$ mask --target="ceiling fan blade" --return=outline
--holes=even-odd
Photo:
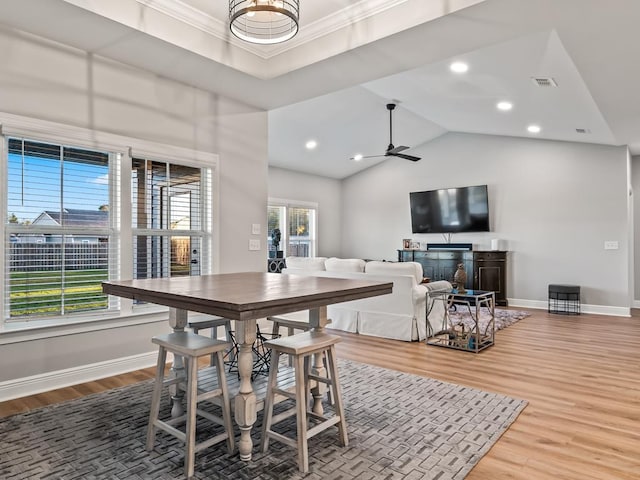
[[[387,154],[392,155],[401,152],[410,148],[410,147],[401,145],[388,150],[387,149]]]
[[[383,157],[387,155],[385,154],[380,154],[378,155],[373,155],[363,156],[359,157],[359,160],[365,159]],[[355,157],[350,157],[350,160],[356,160]]]
[[[388,155],[394,156],[408,160],[415,162],[421,160],[421,157],[418,157],[410,155],[398,153],[394,153],[396,154],[390,154]]]

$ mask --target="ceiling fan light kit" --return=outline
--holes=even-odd
[[[385,106],[389,112],[389,144],[384,154],[380,155],[373,155],[367,156],[357,155],[351,158],[353,160],[358,161],[365,158],[374,158],[384,156],[393,156],[415,162],[419,161],[422,157],[418,157],[401,153],[405,150],[409,149],[410,147],[401,145],[397,147],[393,145],[392,136],[393,130],[392,117],[392,113],[396,106],[396,103],[389,103]]]
[[[230,29],[233,34],[240,39],[248,42],[265,45],[280,43],[289,40],[295,36],[299,28],[299,0],[229,0],[229,11]]]

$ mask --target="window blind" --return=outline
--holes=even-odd
[[[116,170],[110,169],[112,161],[109,153],[81,148],[34,141],[22,138],[7,138],[7,206],[5,230],[5,286],[5,317],[9,320],[108,309],[107,296],[102,294],[101,282],[109,278],[109,272],[116,260],[110,245],[113,239],[111,209],[115,207],[110,195],[109,182]]]
[[[207,265],[210,260],[207,256],[210,234],[204,227],[207,223],[205,218],[206,206],[203,200],[211,197],[211,185],[204,169],[139,158],[133,158],[132,163],[131,181],[134,266],[134,278],[151,278],[202,274],[202,264]]]

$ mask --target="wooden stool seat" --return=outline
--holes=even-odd
[[[265,345],[272,349],[278,350],[281,353],[298,356],[302,355],[307,356],[311,353],[323,352],[340,341],[340,337],[322,332],[306,332],[299,334],[289,336],[266,342]]]
[[[287,332],[290,336],[294,334],[294,330],[310,331],[311,327],[308,321],[297,320],[281,317],[267,317],[267,319],[273,322],[272,334],[275,339],[280,333],[280,328],[282,327],[287,328]]]
[[[192,329],[194,333],[198,334],[199,330],[208,329],[212,329],[212,338],[218,338],[213,336],[213,334],[217,334],[217,327],[224,327],[227,334],[231,329],[231,320],[223,317],[205,317],[191,320],[188,322],[188,326]]]
[[[156,427],[174,436],[185,443],[185,474],[187,478],[194,476],[195,454],[199,451],[226,440],[229,453],[234,451],[234,436],[231,417],[230,400],[226,379],[222,352],[229,347],[229,343],[187,332],[175,332],[169,334],[152,337],[152,343],[159,345],[158,361],[147,434],[147,450],[152,451],[155,441]],[[176,385],[178,389],[181,383],[186,385],[187,398],[185,415],[164,421],[159,419],[160,400],[163,386]],[[213,355],[218,379],[218,386],[215,390],[199,393],[197,382],[198,358],[206,355]],[[224,432],[199,443],[195,442],[196,426],[196,414],[224,427]],[[187,378],[165,378],[164,374],[167,352],[183,357],[186,363]],[[204,400],[211,401],[222,408],[222,417],[197,409],[197,403]],[[185,432],[175,426],[186,422]]]
[[[348,446],[348,439],[335,353],[335,345],[340,341],[340,337],[322,332],[311,331],[291,336],[284,337],[266,342],[265,346],[272,349],[271,364],[265,402],[261,444],[261,452],[267,452],[270,438],[298,449],[298,469],[305,474],[309,470],[308,454],[308,439],[334,425],[338,426],[340,445]],[[317,385],[326,384],[332,391],[334,415],[329,417],[321,411],[311,411],[309,407],[310,403],[310,384],[313,380]],[[280,353],[288,354],[293,361],[295,376],[295,392],[279,388],[277,384],[277,374]],[[273,425],[292,416],[297,416],[296,440],[272,430]],[[274,417],[273,413],[274,405],[285,398],[295,400],[295,407]],[[323,354],[327,364],[327,376],[320,375],[318,371],[312,372],[310,358],[315,355],[316,363]],[[309,422],[315,422],[314,426],[308,427]]]

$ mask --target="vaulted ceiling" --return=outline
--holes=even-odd
[[[399,104],[394,113],[394,144],[417,147],[449,131],[514,136],[532,136],[525,128],[532,123],[542,127],[536,138],[629,146],[633,154],[640,154],[640,95],[635,91],[640,83],[640,43],[636,32],[640,2],[633,0],[301,0],[300,34],[288,42],[272,46],[259,46],[242,42],[229,33],[227,0],[7,0],[0,3],[0,23],[87,50],[269,111],[269,165],[342,179],[379,161],[407,161],[384,157],[356,162],[348,159],[358,152],[367,155],[383,153],[388,143],[388,114],[384,105],[392,101]],[[465,74],[455,74],[448,68],[453,61],[464,61],[470,68]],[[514,104],[509,112],[496,110],[496,103],[505,100]],[[315,149],[307,150],[304,143],[312,139],[318,143]],[[551,86],[541,86],[537,79],[552,79]]]

